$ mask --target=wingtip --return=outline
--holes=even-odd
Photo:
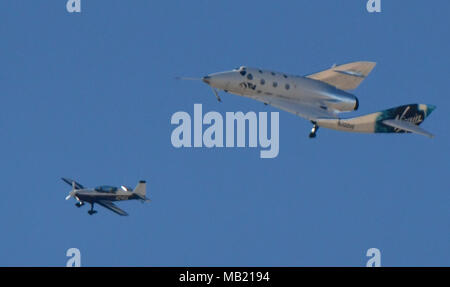
[[[376,62],[370,61],[365,62],[370,66],[370,70],[369,73],[374,69],[377,64]]]

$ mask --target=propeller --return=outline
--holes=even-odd
[[[72,182],[72,189],[69,194],[70,195],[66,196],[65,200],[69,200],[71,197],[75,197],[78,201],[78,198],[75,196],[76,192],[75,186],[75,182]]]

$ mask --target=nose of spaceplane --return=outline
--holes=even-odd
[[[202,78],[202,81],[212,87],[224,90],[228,89],[227,88],[227,87],[232,79],[230,73],[228,72],[219,72],[221,73],[216,73],[207,75]]]
[[[207,75],[208,76],[204,76],[202,79],[203,82],[209,85],[210,85],[210,81],[211,77]]]

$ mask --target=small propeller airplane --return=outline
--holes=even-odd
[[[219,102],[221,102],[218,90],[253,99],[305,118],[313,124],[309,137],[314,138],[319,127],[323,127],[342,131],[366,133],[415,133],[433,138],[432,134],[419,127],[426,117],[436,108],[432,105],[418,104],[405,105],[374,113],[352,118],[341,118],[338,114],[357,110],[359,106],[358,98],[347,91],[356,89],[359,85],[369,74],[375,66],[375,62],[354,62],[342,65],[333,65],[330,69],[306,76],[297,76],[242,66],[234,70],[210,74],[202,78],[178,78],[185,80],[201,80],[210,86]]]
[[[122,186],[119,188],[112,186],[103,185],[95,188],[86,188],[74,180],[66,178],[62,178],[63,181],[72,186],[72,189],[66,199],[67,200],[73,197],[78,201],[75,205],[79,207],[83,206],[87,202],[91,204],[91,209],[87,212],[92,215],[98,212],[93,209],[95,203],[100,205],[122,216],[127,216],[128,214],[113,203],[113,201],[133,200],[134,199],[144,202],[150,201],[146,196],[146,181],[140,181],[134,190],[126,186]]]

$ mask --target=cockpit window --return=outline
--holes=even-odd
[[[284,74],[283,75],[284,78],[288,78],[288,76]]]
[[[248,79],[251,80],[253,79],[253,76],[250,72],[247,76]]]
[[[243,75],[245,75],[246,71],[245,73],[246,69],[246,67],[245,66],[241,66],[233,70],[238,71]]]
[[[260,74],[261,73],[262,75],[263,71],[262,70],[258,70]]]
[[[118,190],[117,189],[117,188],[112,186],[102,185],[104,186],[99,186],[95,188],[95,191],[105,193],[113,193]]]
[[[240,73],[243,77],[244,76],[246,75],[246,71],[245,70],[241,70]]]

